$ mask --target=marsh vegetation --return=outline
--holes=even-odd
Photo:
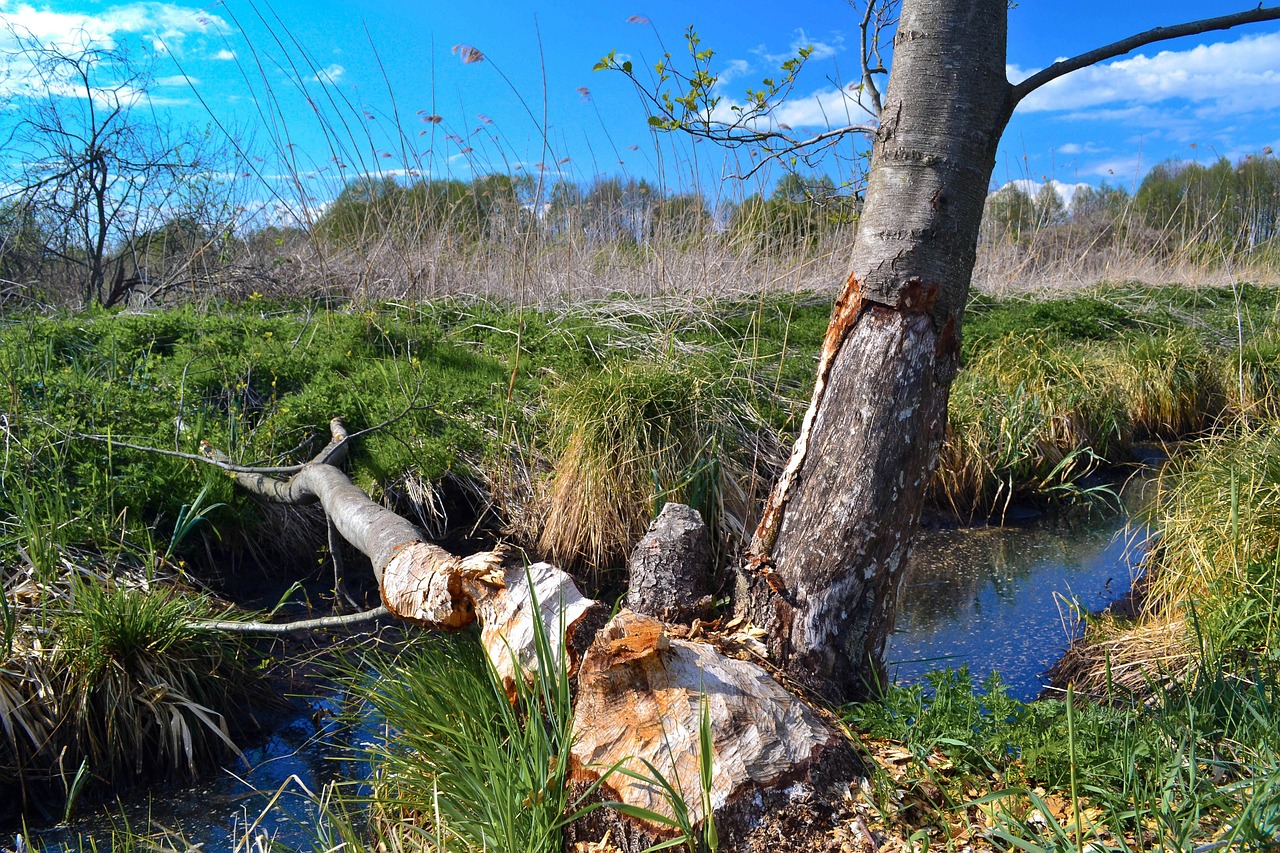
[[[53,821],[112,788],[199,773],[234,752],[244,709],[289,652],[208,628],[210,618],[271,618],[274,606],[325,613],[342,606],[332,575],[343,561],[352,598],[374,604],[357,557],[331,541],[320,514],[259,504],[192,458],[203,440],[245,464],[282,466],[312,455],[336,413],[360,436],[348,467],[357,485],[440,540],[509,545],[574,570],[595,595],[613,601],[625,586],[625,556],[666,499],[694,505],[710,526],[720,568],[739,553],[798,428],[862,199],[827,177],[786,174],[736,198],[673,192],[630,177],[551,181],[494,168],[469,182],[385,174],[342,145],[362,175],[295,200],[296,220],[256,220],[231,186],[189,180],[225,154],[192,152],[172,186],[201,190],[130,227],[20,191],[0,203],[0,378],[0,569],[4,577],[0,765],[15,813]],[[1160,165],[1133,192],[1107,186],[1079,193],[1069,209],[1054,194],[1005,188],[990,197],[942,456],[930,487],[931,513],[950,524],[1001,524],[1013,510],[1107,513],[1114,485],[1161,444],[1170,458],[1141,517],[1157,535],[1132,598],[1109,614],[1085,614],[1086,634],[1056,669],[1067,696],[1026,703],[1009,698],[997,679],[943,670],[916,685],[884,685],[883,701],[840,709],[871,768],[849,817],[874,844],[1108,849],[1264,847],[1280,834],[1275,665],[1280,634],[1280,463],[1280,301],[1276,289],[1280,162],[1268,150],[1234,163]],[[558,850],[566,814],[581,805],[564,783],[564,684],[545,679],[513,706],[467,636],[424,639],[340,665],[337,679],[380,714],[386,736],[371,749],[372,781],[318,792],[317,849]],[[710,842],[706,826],[672,828],[692,851]]]

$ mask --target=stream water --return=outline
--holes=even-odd
[[[1046,525],[942,529],[929,531],[920,537],[910,559],[895,631],[885,652],[890,676],[899,682],[918,681],[928,670],[967,665],[976,682],[997,670],[1013,697],[1030,701],[1045,687],[1044,674],[1080,632],[1079,612],[1096,612],[1127,593],[1144,552],[1147,535],[1144,528],[1128,528],[1123,517],[1102,525]]]
[[[890,674],[900,682],[917,680],[930,669],[967,665],[977,681],[997,669],[1014,697],[1031,700],[1042,689],[1044,673],[1079,631],[1074,607],[1095,612],[1126,593],[1142,551],[1143,532],[1126,530],[1123,518],[1100,524],[1056,524],[1040,521],[1026,526],[936,529],[923,532],[912,554],[897,626],[886,653]],[[326,781],[360,771],[334,759],[333,748],[322,727],[332,706],[322,700],[296,700],[296,707],[266,739],[244,753],[249,765],[235,764],[196,787],[134,795],[103,812],[31,836],[50,850],[88,850],[78,839],[94,838],[102,850],[113,826],[165,829],[206,853],[250,853],[256,849],[251,839],[265,836],[288,849],[312,849],[314,817],[302,786],[317,793]]]

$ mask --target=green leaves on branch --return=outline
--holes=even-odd
[[[781,63],[781,76],[763,78],[761,88],[748,88],[744,105],[729,104],[728,111],[732,118],[726,120],[715,117],[722,100],[717,91],[722,80],[710,67],[716,51],[701,46],[701,38],[692,26],[684,32],[691,68],[683,72],[667,51],[653,67],[655,76],[648,83],[638,79],[631,60],[619,60],[617,51],[611,51],[594,66],[594,70],[618,71],[627,76],[649,103],[651,112],[648,122],[651,127],[666,131],[681,129],[728,144],[736,144],[781,136],[780,132],[758,130],[755,125],[765,119],[791,91],[800,70],[813,52],[813,46],[802,47],[797,55]]]

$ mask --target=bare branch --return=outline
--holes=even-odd
[[[1263,8],[1259,7],[1248,11],[1194,21],[1169,27],[1158,27],[1068,59],[1057,62],[1012,87],[1010,105],[1015,105],[1034,90],[1057,78],[1069,73],[1130,52],[1145,45],[1180,37],[1227,29],[1246,24],[1280,19],[1280,7]]]
[[[869,36],[873,13],[875,9],[875,3],[868,0],[864,14],[860,24],[861,37],[860,62],[862,73],[862,84],[863,90],[870,97],[875,116],[879,116],[882,110],[882,105],[880,92],[875,82],[870,62],[870,55]]]
[[[831,146],[850,133],[861,133],[868,136],[874,136],[876,126],[867,124],[857,124],[826,131],[808,139],[795,141],[782,134],[771,135],[787,142],[783,147],[772,147],[766,144],[760,146],[767,152],[755,165],[745,172],[730,177],[747,180],[767,164],[787,156],[812,156]]]
[[[231,462],[227,457],[217,459],[207,456],[130,443],[109,435],[77,433],[68,434],[75,438],[109,444],[118,448],[122,448],[214,465],[223,470],[234,473],[265,475],[292,475],[302,470],[303,464],[289,466],[267,467],[242,466]]]
[[[344,628],[371,621],[391,615],[385,606],[380,606],[373,609],[352,614],[329,616],[284,623],[249,622],[234,620],[196,620],[189,623],[194,628],[204,630],[261,635],[285,635],[334,628]]]
[[[247,466],[236,464],[223,453],[205,442],[201,442],[201,453],[195,454],[130,443],[109,435],[72,432],[64,433],[74,438],[110,444],[119,447],[213,465],[229,473],[257,478],[298,474],[309,464],[337,464],[346,450],[346,440],[384,429],[394,424],[419,408],[412,401],[402,411],[387,420],[348,435],[340,418],[334,418],[330,423],[332,439],[328,445],[308,463],[285,466]],[[55,426],[42,421],[47,426]]]
[[[340,418],[335,418],[330,421],[331,440],[310,462],[303,466],[287,481],[278,480],[258,472],[232,472],[236,483],[252,493],[281,502],[294,504],[314,502],[317,497],[313,486],[307,482],[305,476],[309,469],[319,465],[336,465],[345,457],[348,446],[348,434]],[[226,469],[231,460],[207,442],[201,442],[201,451],[210,461]]]

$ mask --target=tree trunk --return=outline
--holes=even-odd
[[[1000,137],[1013,105],[1005,74],[1006,0],[905,0],[895,41],[892,72],[874,144],[866,200],[853,250],[852,272],[835,305],[821,354],[814,393],[791,458],[765,509],[739,589],[738,608],[768,633],[771,653],[809,687],[834,702],[867,697],[881,675],[880,659],[892,624],[907,551],[919,521],[925,490],[944,434],[949,388],[958,366],[960,324],[975,258],[978,230]]]

